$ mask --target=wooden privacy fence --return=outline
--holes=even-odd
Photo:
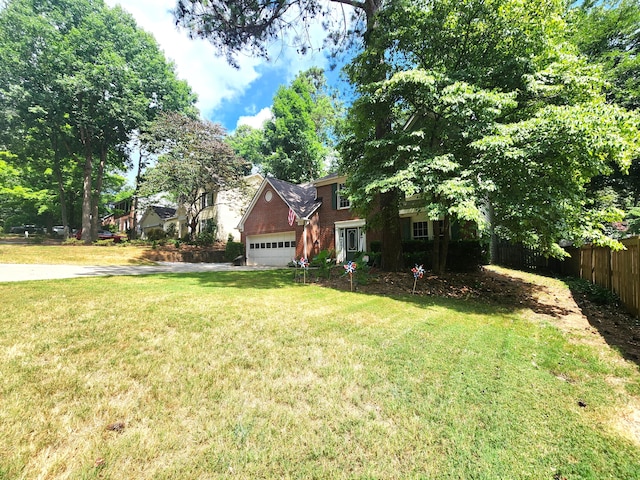
[[[614,252],[610,248],[587,245],[582,247],[580,251],[580,277],[616,293],[627,309],[636,316],[640,318],[640,236],[622,240],[625,250]]]

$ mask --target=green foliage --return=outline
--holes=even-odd
[[[619,305],[619,299],[615,293],[610,290],[580,278],[569,277],[564,280],[574,294],[583,296],[590,301],[600,305]]]
[[[469,272],[478,271],[482,266],[488,263],[486,246],[479,241],[463,240],[452,240],[448,246],[449,251],[448,255],[447,268],[449,271],[460,272]],[[415,240],[403,242],[404,261],[405,265],[410,266],[417,264],[422,265],[428,270],[433,270],[432,259],[433,241]]]
[[[317,254],[310,262],[310,267],[316,268],[318,277],[327,279],[330,278],[332,269],[335,265],[336,255],[334,250],[324,249]]]
[[[481,229],[488,227],[482,209],[489,203],[494,209],[494,226],[503,238],[520,241],[555,257],[564,255],[557,243],[563,239],[590,239],[603,244],[616,245],[602,233],[605,223],[621,218],[620,210],[591,202],[585,188],[593,177],[627,170],[638,152],[639,116],[605,103],[604,80],[598,67],[587,63],[565,39],[567,29],[563,19],[565,8],[564,2],[502,0],[490,1],[399,1],[388,3],[379,20],[386,27],[373,33],[370,49],[355,59],[347,69],[360,94],[350,111],[348,128],[341,144],[343,171],[349,175],[348,191],[357,209],[368,212],[377,207],[378,195],[399,190],[406,196],[416,195],[426,202],[425,212],[430,220],[475,221]],[[372,73],[372,60],[384,50],[386,62]]]
[[[24,176],[21,185],[25,188],[47,192],[47,197],[38,208],[39,213],[49,212],[64,224],[79,223],[81,211],[84,232],[90,231],[89,219],[92,215],[95,223],[102,213],[100,201],[103,191],[111,188],[110,183],[117,183],[111,172],[124,169],[127,158],[127,145],[132,135],[159,111],[167,109],[192,109],[195,98],[186,83],[177,79],[173,66],[167,61],[151,36],[137,27],[131,16],[118,7],[112,9],[99,2],[84,0],[8,0],[0,11],[0,142],[10,147],[18,158],[16,162],[26,173],[31,169],[37,174]],[[78,212],[78,218],[68,219],[70,211]]]
[[[141,195],[151,195],[166,191],[187,207],[188,222],[194,231],[201,211],[209,205],[203,205],[203,195],[212,195],[212,192],[236,188],[242,185],[245,161],[235,155],[231,147],[225,142],[226,132],[220,124],[196,119],[180,113],[164,113],[140,136],[147,150],[159,156],[155,166],[146,171],[140,189]],[[208,241],[203,237],[202,241]]]
[[[215,233],[205,230],[198,233],[193,240],[193,244],[197,246],[210,246],[214,244],[215,240]]]
[[[238,257],[244,255],[245,249],[244,244],[240,242],[228,241],[225,247],[225,253],[224,257],[226,261],[233,261]]]
[[[570,10],[568,18],[573,27],[571,37],[582,53],[586,55],[590,60],[601,64],[607,80],[607,98],[612,102],[627,108],[636,110],[640,108],[640,34],[638,27],[640,20],[640,3],[636,0],[606,0],[595,2],[582,2]]]
[[[317,178],[324,173],[324,161],[331,149],[332,131],[336,123],[339,107],[327,90],[326,81],[323,71],[317,68],[313,68],[298,75],[289,87],[280,86],[274,97],[272,110],[273,118],[264,124],[264,151],[266,155],[262,165],[263,172],[293,183],[300,183]]]
[[[166,239],[167,237],[167,232],[166,232],[161,228],[153,228],[146,231],[146,236],[148,240],[153,242]]]
[[[247,163],[244,173],[249,174],[251,170],[251,166],[261,166],[264,162],[265,156],[264,152],[265,146],[264,130],[261,128],[254,128],[244,124],[239,126],[231,135],[227,136],[226,141],[234,151],[237,156],[245,160]]]
[[[166,234],[168,238],[175,238],[177,235],[177,227],[175,223],[170,223],[172,224],[169,224],[166,230]]]

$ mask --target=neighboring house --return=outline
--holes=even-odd
[[[261,184],[263,180],[262,174],[253,174],[244,178],[245,183],[245,187],[241,188],[223,191],[218,191],[214,190],[205,192],[203,190],[200,200],[200,208],[199,221],[197,232],[204,231],[207,227],[207,222],[213,222],[216,226],[216,238],[226,242],[230,235],[234,241],[239,241],[241,236],[237,226],[242,217],[245,212],[248,201],[254,194]]]
[[[154,229],[162,229],[166,231],[171,223],[179,223],[177,220],[177,211],[175,208],[155,205],[150,205],[144,212],[139,222],[142,238],[145,238],[148,231]],[[177,225],[176,231],[179,231],[179,225]]]
[[[345,184],[346,177],[333,174],[307,184],[297,185],[271,177],[265,178],[253,198],[237,228],[242,232],[241,240],[245,245],[248,265],[269,265],[284,266],[293,260],[303,257],[311,259],[323,250],[334,250],[338,262],[352,260],[359,252],[372,251],[371,244],[381,240],[380,232],[366,227],[366,220],[353,212],[348,198],[340,194]],[[442,235],[442,221],[430,221],[421,208],[421,202],[417,199],[408,199],[399,211],[403,240],[432,240],[436,231]],[[454,224],[449,231],[453,238],[460,238],[460,228]]]
[[[133,227],[135,212],[133,208],[133,197],[128,198],[117,202],[113,205],[113,213],[103,218],[101,222],[103,226],[116,225],[116,232],[128,232]]]

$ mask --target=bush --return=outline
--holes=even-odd
[[[166,239],[167,235],[165,231],[163,229],[159,228],[154,228],[147,231],[146,234],[147,239],[152,242]]]
[[[317,269],[318,277],[326,278],[330,278],[331,270],[335,263],[335,251],[326,249],[319,252],[317,256],[314,257],[310,263],[310,267],[316,267]]]
[[[240,242],[228,241],[225,247],[225,253],[224,257],[226,261],[233,261],[238,257],[244,255],[244,244]]]
[[[169,238],[173,238],[177,237],[177,228],[175,223],[172,223],[168,225],[166,232],[166,236]]]
[[[202,247],[205,246],[212,246],[215,240],[215,235],[211,232],[204,231],[197,234],[193,241],[194,245]]]
[[[572,278],[574,277],[565,279],[565,283],[568,285],[572,292],[580,294],[587,298],[590,301],[599,305],[616,305],[620,303],[617,295],[613,292],[603,287],[592,283],[587,280],[579,278]]]
[[[447,270],[461,272],[476,271],[483,265],[487,263],[486,258],[487,253],[485,248],[479,241],[459,240],[451,240],[449,243],[447,259]],[[423,265],[425,269],[432,269],[433,241],[410,240],[402,243],[404,256],[403,257],[405,266]]]

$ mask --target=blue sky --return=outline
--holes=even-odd
[[[154,36],[167,57],[175,63],[178,76],[188,82],[199,98],[197,105],[203,117],[212,121],[221,123],[231,133],[240,122],[257,127],[269,117],[273,95],[280,85],[287,84],[300,72],[314,66],[325,68],[331,85],[339,88],[339,72],[328,72],[329,61],[322,52],[301,56],[294,49],[275,44],[269,48],[275,60],[269,63],[259,58],[243,55],[238,57],[240,68],[235,69],[227,64],[225,59],[206,41],[189,39],[187,33],[176,28],[169,10],[174,7],[176,0],[104,0],[108,6],[119,5],[134,17],[139,26]],[[324,34],[319,24],[310,34],[315,47],[321,47]]]

